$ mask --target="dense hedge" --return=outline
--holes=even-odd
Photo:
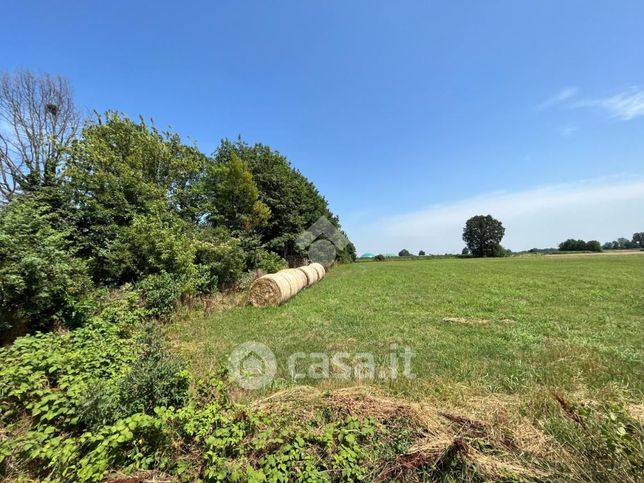
[[[161,132],[142,121],[136,122],[111,111],[86,126],[65,152],[65,162],[55,183],[27,188],[0,210],[0,338],[9,340],[16,335],[59,326],[82,326],[95,303],[96,288],[117,288],[125,284],[135,284],[155,317],[168,313],[180,299],[234,287],[246,271],[274,271],[286,266],[286,260],[301,264],[307,252],[295,245],[295,238],[323,215],[339,228],[339,222],[312,183],[290,165],[288,159],[266,146],[224,141],[211,158],[199,152],[195,147],[184,145],[176,134]],[[340,262],[354,261],[356,252],[351,244],[339,256]]]

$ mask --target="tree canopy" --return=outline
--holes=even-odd
[[[0,195],[5,205],[0,211],[0,332],[19,325],[29,330],[76,322],[83,312],[79,307],[102,287],[117,288],[125,284],[136,287],[147,302],[160,304],[152,309],[159,315],[179,299],[234,286],[246,271],[276,271],[285,266],[285,260],[301,264],[307,255],[306,247],[297,247],[295,240],[322,216],[339,230],[339,219],[328,209],[328,203],[311,182],[290,164],[285,156],[265,145],[223,140],[211,157],[184,143],[176,133],[158,130],[151,121],[133,120],[113,110],[89,120],[77,134],[75,112],[69,87],[63,79],[22,74],[12,77],[4,76],[0,85],[0,117],[14,128],[12,144],[1,138],[8,150],[0,152]],[[350,242],[337,254],[338,261],[354,261],[356,248]],[[12,117],[12,112],[24,112],[21,118]],[[21,99],[30,105],[20,106]]]
[[[505,229],[500,221],[495,219],[490,215],[478,215],[467,220],[463,233],[463,239],[473,256],[480,257],[503,256],[503,250],[500,243],[505,233]]]

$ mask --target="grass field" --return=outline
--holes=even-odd
[[[531,256],[496,259],[435,259],[357,263],[334,268],[323,280],[280,307],[263,309],[244,306],[206,312],[194,309],[185,312],[168,330],[176,350],[189,361],[194,374],[203,377],[219,372],[234,346],[251,340],[266,344],[276,355],[279,370],[273,383],[260,391],[239,391],[239,399],[261,400],[278,391],[304,384],[312,385],[324,393],[348,386],[415,404],[452,411],[510,433],[531,449],[520,454],[541,454],[535,461],[566,461],[567,478],[583,480],[637,480],[636,470],[642,462],[641,418],[635,439],[626,428],[642,416],[644,381],[644,256]],[[372,380],[305,379],[293,382],[287,368],[288,357],[295,352],[355,353],[370,352],[381,365],[386,365],[393,344],[413,350],[412,368],[416,379]],[[599,417],[593,424],[579,419],[593,407]],[[626,408],[626,424],[617,408]]]
[[[287,371],[287,356],[296,352],[370,352],[380,364],[388,361],[391,345],[408,346],[417,354],[411,361],[416,380],[361,382],[377,384],[396,394],[413,399],[456,397],[494,393],[508,394],[521,393],[543,387],[600,394],[618,392],[639,401],[644,385],[642,358],[644,347],[644,256],[579,257],[540,257],[495,259],[459,259],[363,263],[341,266],[331,272],[321,283],[306,290],[281,307],[265,309],[239,307],[210,315],[194,313],[171,328],[180,349],[193,363],[194,370],[205,374],[216,370],[232,347],[245,341],[259,341],[272,349],[278,360],[278,376],[272,388],[292,384]],[[307,384],[339,385],[356,384],[362,381],[323,381],[304,379]]]

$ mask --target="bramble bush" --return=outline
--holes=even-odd
[[[244,405],[231,402],[224,384],[217,380],[196,383],[194,391],[188,392],[188,375],[167,350],[160,328],[143,322],[146,312],[140,308],[132,310],[133,292],[124,291],[85,326],[66,334],[46,333],[19,338],[12,347],[0,349],[0,424],[4,431],[0,444],[0,476],[7,478],[45,478],[49,481],[101,481],[113,471],[129,473],[147,469],[160,470],[182,481],[287,481],[295,475],[307,481],[360,480],[366,477],[365,462],[371,457],[366,444],[381,429],[369,419],[333,418],[313,424],[278,419]]]

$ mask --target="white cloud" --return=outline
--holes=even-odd
[[[537,110],[540,111],[550,108],[567,100],[573,97],[577,94],[578,90],[576,87],[568,87],[561,90],[561,91],[537,106]]]
[[[459,252],[464,245],[461,238],[465,221],[472,216],[480,214],[491,214],[502,221],[506,229],[503,245],[516,251],[538,247],[551,247],[568,238],[596,239],[605,242],[643,230],[644,194],[644,179],[628,180],[612,178],[534,188],[518,192],[496,192],[448,203],[432,205],[423,210],[387,217],[375,221],[346,225],[347,230],[356,244],[359,254],[364,252],[383,253],[397,252],[404,247],[415,252],[421,249],[433,253]]]
[[[608,113],[610,117],[626,121],[631,120],[637,117],[644,116],[644,90],[636,86],[607,98],[594,99],[581,101],[576,103],[574,107],[593,107],[603,109]]]

